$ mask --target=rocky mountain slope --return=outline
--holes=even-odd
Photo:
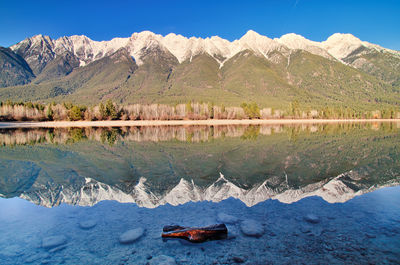
[[[0,47],[0,87],[12,86],[17,85],[22,85],[30,82],[34,77],[32,71],[29,66],[23,58],[13,52],[11,49],[7,48]]]
[[[23,100],[60,101],[66,100],[84,103],[93,103],[110,98],[122,102],[146,102],[175,103],[189,100],[212,101],[234,105],[247,100],[274,107],[282,107],[294,100],[310,105],[348,105],[356,100],[361,106],[379,104],[395,105],[399,98],[400,52],[384,48],[377,45],[362,41],[350,34],[334,34],[325,41],[319,42],[310,41],[299,35],[288,34],[276,39],[271,39],[250,30],[241,38],[231,42],[216,36],[209,38],[187,38],[173,33],[163,36],[147,31],[132,34],[130,38],[116,38],[109,41],[94,41],[85,36],[76,36],[64,37],[54,40],[47,36],[38,35],[24,40],[10,47],[14,55],[23,58],[31,70],[33,75],[6,82],[2,77],[0,84],[0,100],[19,98]]]

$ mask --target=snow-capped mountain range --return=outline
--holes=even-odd
[[[249,207],[270,199],[275,199],[281,202],[290,204],[310,196],[318,196],[330,203],[341,203],[368,192],[387,186],[394,186],[400,184],[395,180],[383,185],[376,185],[369,187],[362,185],[346,185],[344,178],[358,174],[351,171],[342,174],[330,180],[324,180],[298,188],[299,189],[290,188],[287,182],[277,183],[271,183],[271,179],[265,181],[248,189],[241,188],[225,178],[221,172],[219,178],[215,182],[208,186],[203,188],[197,185],[193,181],[188,181],[182,178],[177,185],[163,194],[159,194],[148,185],[145,178],[141,178],[130,192],[123,191],[117,187],[106,184],[90,178],[85,178],[85,182],[78,188],[71,186],[53,189],[38,189],[31,192],[26,192],[20,195],[21,198],[42,206],[51,207],[64,203],[74,205],[87,206],[91,206],[103,200],[114,200],[123,203],[134,203],[141,207],[152,208],[167,204],[175,206],[189,202],[207,201],[218,202],[231,198],[239,199]],[[278,184],[278,187],[272,188],[270,184]]]
[[[8,48],[0,48],[0,101],[65,101],[83,104],[97,104],[110,98],[117,102],[135,104],[139,102],[148,103],[168,103],[185,102],[189,100],[236,106],[244,102],[257,102],[257,104],[280,109],[294,99],[313,106],[320,106],[330,102],[339,105],[347,106],[355,104],[352,95],[360,95],[356,103],[374,110],[377,102],[384,102],[393,106],[397,104],[399,95],[398,90],[400,82],[400,52],[363,41],[350,34],[335,33],[325,41],[319,42],[308,40],[302,36],[291,33],[278,38],[272,39],[250,30],[239,39],[231,41],[215,36],[206,38],[186,37],[172,33],[164,36],[147,31],[136,33],[126,38],[117,38],[107,41],[94,41],[85,36],[62,37],[55,39],[41,35],[28,38]]]
[[[341,61],[348,56],[361,47],[389,53],[400,58],[400,52],[384,48],[380,46],[363,41],[350,34],[346,34],[336,33],[329,37],[326,41],[320,42],[311,41],[299,35],[292,33],[284,35],[279,38],[272,39],[249,30],[244,36],[237,40],[231,41],[215,36],[208,38],[199,38],[193,37],[189,38],[171,33],[165,36],[160,35],[149,31],[145,31],[138,33],[133,33],[131,37],[127,38],[117,38],[107,41],[94,41],[83,35],[76,35],[68,37],[62,37],[54,40],[47,36],[37,35],[26,39],[10,47],[14,52],[25,48],[25,54],[29,53],[29,49],[34,49],[41,48],[41,59],[50,61],[55,57],[69,51],[79,59],[81,66],[110,55],[124,47],[134,59],[139,66],[143,63],[141,59],[146,50],[154,47],[158,47],[165,51],[169,52],[181,63],[194,57],[199,54],[205,53],[216,59],[222,68],[224,63],[238,53],[245,50],[252,50],[255,54],[266,57],[268,59],[271,52],[277,50],[285,54],[290,54],[290,51],[299,49],[331,59]],[[25,56],[26,61],[29,63],[37,59],[37,54],[32,51],[32,58]]]

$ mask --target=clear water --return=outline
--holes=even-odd
[[[348,124],[280,126],[156,127],[62,129],[0,130],[0,255],[0,264],[160,264],[162,259],[169,264],[309,264],[398,264],[400,259],[400,127],[397,123],[370,123],[366,124]],[[205,226],[225,222],[228,227],[228,239],[197,244],[181,240],[160,240],[163,225]],[[122,245],[119,238],[127,230],[143,227],[145,233],[131,243]]]

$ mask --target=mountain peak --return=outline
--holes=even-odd
[[[90,38],[84,35],[73,35],[67,38],[73,39],[77,39],[81,40],[82,39],[90,41],[92,41]]]
[[[284,35],[283,35],[277,40],[307,40],[306,38],[301,35],[294,33],[289,33]]]
[[[299,49],[309,45],[311,45],[312,41],[307,40],[307,39],[300,35],[294,33],[290,33],[284,35],[279,38],[275,38],[274,40],[282,44],[283,44],[292,49]]]
[[[133,33],[131,37],[133,39],[139,39],[137,38],[143,39],[147,39],[151,38],[162,37],[162,36],[146,30],[147,31],[137,32]]]
[[[30,38],[34,40],[38,39],[42,39],[44,36],[42,34],[38,34],[33,36]]]
[[[246,33],[245,35],[261,35],[255,31],[251,29],[249,29]]]
[[[362,41],[356,37],[351,34],[336,33],[332,35],[326,40],[327,41],[321,42],[321,47],[328,51],[328,52],[336,58],[340,60],[341,60],[345,58],[361,46],[367,46],[367,43]]]
[[[40,34],[37,35],[32,36],[34,37],[29,38],[31,41],[35,43],[35,42],[39,42],[43,40],[49,42],[50,42],[53,40],[48,36]]]
[[[276,38],[274,40],[284,45],[290,49],[293,49],[304,50],[313,54],[314,54],[325,57],[325,58],[332,59],[332,56],[325,50],[321,47],[321,43],[309,40],[302,36],[298,34],[293,33],[289,33],[284,35],[279,38],[280,39]]]
[[[360,39],[349,33],[335,33],[329,37],[328,38],[325,42],[326,43],[332,43],[345,42],[348,44],[362,44],[362,42]]]
[[[267,36],[263,36],[253,30],[249,30],[246,32],[247,33],[243,35],[240,40],[253,40],[261,37],[265,37]]]

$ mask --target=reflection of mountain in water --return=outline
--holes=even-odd
[[[344,202],[364,193],[386,186],[392,186],[399,185],[400,182],[394,180],[379,186],[374,186],[368,187],[359,183],[352,178],[353,172],[348,172],[328,181],[322,181],[308,185],[299,189],[292,189],[283,183],[277,188],[272,188],[269,184],[269,180],[248,189],[241,188],[229,181],[221,174],[220,178],[209,186],[204,188],[196,185],[193,180],[190,182],[182,178],[179,183],[165,194],[159,194],[150,187],[146,185],[146,181],[143,177],[135,187],[129,192],[125,192],[119,189],[92,179],[86,178],[84,184],[80,187],[65,187],[55,190],[40,190],[21,194],[20,197],[39,205],[50,207],[63,203],[85,206],[91,206],[103,200],[115,200],[122,203],[135,203],[141,207],[152,208],[166,204],[177,205],[189,202],[204,201],[204,200],[218,202],[232,197],[240,200],[248,206],[252,206],[260,202],[270,199],[276,199],[284,203],[292,203],[309,196],[320,196],[329,203]],[[349,179],[352,181],[348,184]]]
[[[397,127],[391,124],[375,127],[370,125],[344,126],[323,125],[312,131],[305,126],[290,127],[280,126],[280,132],[267,135],[254,133],[265,129],[258,127],[240,127],[235,131],[234,127],[229,128],[232,137],[214,137],[210,140],[204,142],[167,140],[160,142],[129,140],[128,135],[122,136],[112,145],[90,140],[55,144],[39,141],[32,145],[3,146],[0,150],[0,195],[5,198],[18,196],[42,205],[50,207],[62,203],[85,205],[92,205],[102,200],[116,200],[122,202],[134,202],[141,206],[152,207],[168,203],[174,205],[190,201],[209,200],[217,202],[232,197],[240,199],[249,206],[268,199],[276,199],[286,203],[297,201],[308,196],[320,196],[329,202],[344,202],[360,194],[385,186],[397,185],[400,181],[400,138]],[[213,128],[184,128],[185,132],[190,131],[192,135],[200,135],[207,131],[207,135],[218,135]],[[256,137],[233,137],[236,133],[242,136],[248,130]],[[37,132],[23,131],[29,136]],[[148,130],[161,130],[161,128],[151,128]]]

